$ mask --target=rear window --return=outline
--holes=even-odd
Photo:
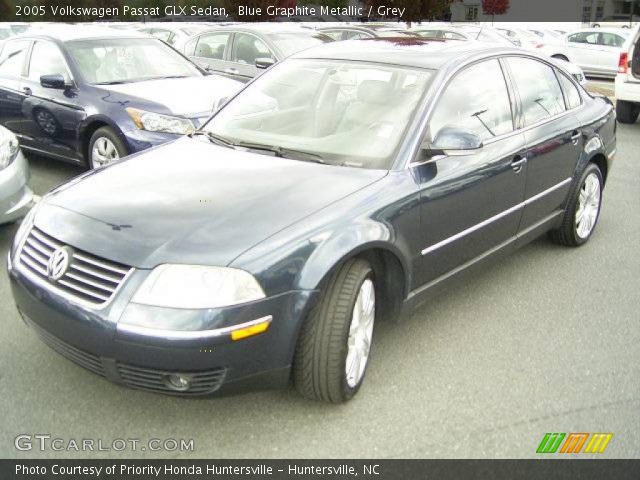
[[[564,74],[558,72],[558,78],[560,82],[565,98],[565,102],[568,109],[572,109],[578,107],[581,103],[581,97],[578,88],[574,85],[572,81],[567,78]]]

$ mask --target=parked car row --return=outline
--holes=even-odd
[[[396,317],[447,285],[449,281],[548,232],[557,244],[581,246],[592,237],[599,217],[603,191],[616,151],[614,108],[609,100],[589,94],[559,63],[533,50],[481,42],[401,36],[324,43],[325,35],[308,29],[308,40],[318,44],[283,59],[275,55],[303,38],[273,38],[272,26],[247,32],[230,25],[215,32],[229,37],[226,44],[206,41],[227,60],[249,45],[239,43],[246,33],[252,40],[249,66],[268,58],[278,61],[245,86],[221,75],[206,76],[193,62],[160,40],[123,31],[110,34],[76,28],[65,33],[26,36],[10,41],[0,56],[3,122],[19,134],[26,150],[58,149],[57,156],[79,161],[83,152],[96,168],[47,194],[22,222],[9,253],[8,268],[14,300],[25,322],[52,348],[83,367],[114,382],[147,391],[192,396],[293,384],[304,397],[338,403],[351,399],[362,386],[371,357],[376,323]],[[139,152],[115,162],[105,161],[125,153],[118,148]],[[17,141],[7,133],[9,149],[14,152]],[[140,152],[171,137],[174,141]]]

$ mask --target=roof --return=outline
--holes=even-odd
[[[294,23],[276,22],[268,23],[239,23],[231,25],[219,26],[210,26],[210,30],[225,30],[244,31],[267,34],[280,33],[315,33],[315,30],[305,27],[297,25]]]
[[[402,37],[404,38],[381,38],[327,43],[321,46],[311,48],[294,55],[295,58],[348,60],[411,66],[419,68],[438,69],[453,59],[463,60],[467,57],[471,57],[481,52],[511,52],[522,53],[521,49],[498,46],[477,42],[464,42],[448,40]]]
[[[84,24],[54,24],[38,25],[34,24],[30,30],[24,34],[12,38],[28,38],[43,37],[64,42],[77,40],[94,39],[127,38],[149,38],[147,35],[140,33],[135,30],[122,30],[94,24],[90,25]]]

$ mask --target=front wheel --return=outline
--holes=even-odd
[[[89,142],[88,155],[89,155],[88,162],[90,168],[95,169],[105,166],[127,155],[128,153],[127,148],[113,128],[109,127],[101,127],[94,132]]]
[[[362,385],[367,368],[372,342],[376,309],[376,291],[373,271],[368,262],[361,259],[352,259],[347,262],[333,275],[321,293],[320,299],[305,321],[298,342],[294,359],[293,378],[297,390],[306,398],[337,403],[345,402],[353,397]]]
[[[589,163],[571,192],[565,213],[562,225],[559,229],[550,232],[551,238],[557,243],[568,246],[579,246],[587,242],[593,233],[599,217],[601,207],[603,178],[600,170],[594,163]]]

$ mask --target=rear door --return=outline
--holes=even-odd
[[[489,59],[466,67],[452,78],[437,102],[424,139],[425,143],[436,144],[441,133],[454,130],[468,132],[480,138],[485,144],[480,149],[436,156],[430,159],[417,158],[412,167],[420,184],[421,218],[423,239],[422,264],[417,280],[418,284],[428,285],[465,263],[479,258],[486,252],[497,248],[508,247],[516,235],[520,223],[526,178],[526,162],[521,161],[524,154],[524,134],[516,131],[513,119],[514,97],[510,95],[500,62],[496,59]]]
[[[611,75],[615,75],[618,69],[619,57],[626,38],[622,36],[614,33],[606,32],[602,32],[599,39],[601,49],[600,56],[602,72]]]
[[[22,79],[26,72],[28,55],[32,41],[28,40],[10,40],[5,43],[0,54],[0,125],[1,125],[16,133],[20,138],[22,143],[24,143],[24,137],[23,104],[25,97],[25,93],[22,89]]]
[[[209,67],[217,72],[224,72],[229,66],[227,61],[229,52],[231,46],[232,32],[228,31],[220,31],[216,32],[211,32],[203,34],[188,42],[185,47],[185,54],[198,64]]]
[[[567,48],[569,56],[569,60],[577,64],[582,68],[590,73],[599,72],[600,68],[599,66],[602,62],[601,53],[601,49],[599,43],[600,32],[578,32],[567,37]]]
[[[518,121],[524,132],[526,145],[527,173],[525,201],[521,230],[526,230],[560,212],[570,188],[576,165],[584,145],[580,121],[574,113],[581,105],[582,100],[577,88],[569,78],[553,66],[535,58],[514,56],[505,59],[516,87],[521,106],[521,114]]]

